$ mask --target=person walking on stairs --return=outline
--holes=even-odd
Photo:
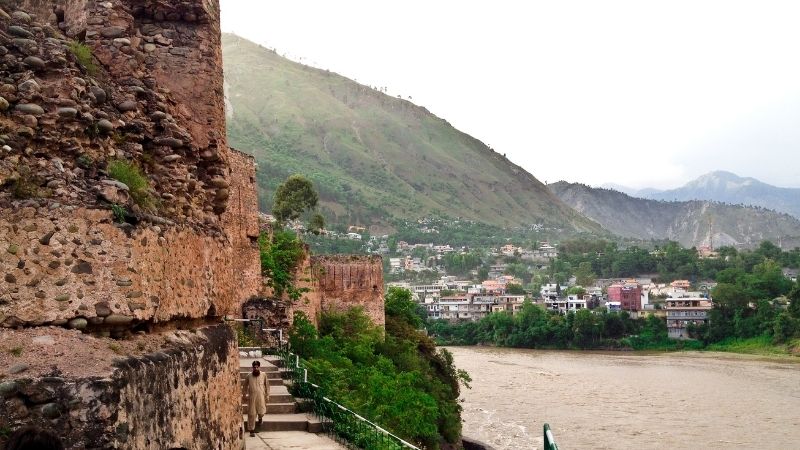
[[[269,395],[269,382],[267,378],[267,374],[260,372],[260,361],[257,360],[252,362],[252,371],[246,378],[248,398],[248,428],[250,432],[250,436],[255,436],[256,416],[258,416],[258,426],[262,421],[262,417],[266,412]]]

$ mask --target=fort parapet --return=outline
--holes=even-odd
[[[331,310],[341,311],[354,307],[361,307],[376,325],[385,326],[383,269],[381,256],[335,255],[312,256],[310,262],[312,279],[314,284],[309,300],[309,315],[314,318],[320,311]],[[302,304],[298,304],[298,308],[303,308]]]
[[[241,421],[235,334],[220,321],[223,315],[238,315],[244,301],[258,294],[262,284],[256,240],[258,232],[254,161],[250,157],[229,149],[226,143],[218,1],[204,0],[166,2],[153,0],[25,0],[0,3],[21,8],[0,13],[0,107],[0,429],[14,429],[27,423],[54,430],[63,437],[67,448],[215,448],[241,448]],[[149,186],[139,192],[111,177],[108,166],[117,160],[137,167]]]
[[[355,307],[362,308],[375,325],[383,327],[385,323],[382,260],[380,256],[351,255],[329,255],[311,256],[307,253],[295,274],[295,286],[305,291],[298,300],[292,301],[285,296],[277,299],[269,287],[262,291],[260,296],[246,302],[242,307],[242,317],[263,320],[263,326],[270,329],[280,329],[287,331],[292,323],[294,312],[303,312],[316,326],[322,313],[328,311],[342,311]],[[261,335],[263,339],[274,339],[273,335]]]

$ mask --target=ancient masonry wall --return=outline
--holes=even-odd
[[[374,323],[382,328],[385,324],[383,270],[381,256],[341,255],[332,255],[310,256],[308,252],[296,271],[294,278],[296,287],[307,290],[298,300],[292,301],[287,298],[276,298],[267,286],[263,289],[259,298],[249,300],[242,307],[242,317],[263,319],[265,327],[287,331],[291,326],[294,312],[303,312],[316,326],[321,313],[328,310],[341,311],[354,307],[361,307]],[[274,339],[274,334],[267,333],[261,338]]]
[[[256,296],[262,285],[256,239],[258,232],[254,160],[226,146],[218,1],[98,0],[20,0],[9,4],[34,12],[0,11],[0,65],[11,75],[0,78],[0,429],[15,429],[28,423],[50,429],[63,437],[66,448],[192,449],[240,449],[242,440],[236,335],[219,320],[225,315],[239,315],[243,301]],[[127,188],[109,179],[105,163],[116,158],[140,163],[160,206],[150,212],[132,202]],[[79,66],[69,48],[71,41],[85,41],[100,68],[94,76]],[[33,194],[20,199],[11,189],[31,181]],[[125,205],[130,213],[121,224],[110,205]],[[31,170],[28,180],[20,169]]]
[[[308,276],[311,291],[294,304],[294,310],[302,311],[315,321],[321,312],[328,310],[340,311],[355,307],[362,307],[375,324],[383,327],[385,323],[384,302],[384,290],[382,261],[381,256],[331,255],[311,256],[307,264],[302,268],[300,276]]]
[[[224,324],[193,331],[184,331],[164,334],[162,343],[147,342],[148,337],[137,337],[129,356],[115,356],[111,349],[120,350],[107,344],[92,350],[90,359],[83,363],[91,365],[91,376],[70,376],[46,365],[58,367],[63,360],[71,357],[67,352],[53,353],[57,342],[91,347],[98,340],[61,329],[49,329],[50,334],[36,336],[22,351],[38,351],[48,356],[47,364],[26,369],[27,376],[15,376],[0,380],[0,429],[13,429],[22,424],[37,426],[54,431],[70,449],[165,449],[176,448],[199,449],[241,449],[238,375],[238,357],[233,330]],[[136,345],[140,348],[150,347],[150,351],[136,351]],[[0,336],[8,337],[9,331],[0,331]],[[19,371],[20,364],[9,366]]]

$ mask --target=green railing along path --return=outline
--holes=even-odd
[[[308,381],[307,369],[303,367],[299,356],[290,352],[285,348],[279,348],[278,353],[282,360],[284,368],[288,370],[292,384],[292,391],[296,396],[307,399],[311,402],[313,414],[319,417],[323,423],[323,430],[331,436],[336,437],[364,450],[420,450],[416,446],[398,437],[381,427],[325,396],[322,389],[317,385]]]

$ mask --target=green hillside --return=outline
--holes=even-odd
[[[388,226],[393,219],[414,219],[426,216],[460,217],[502,226],[512,226],[539,223],[571,230],[603,233],[602,229],[564,204],[531,175],[479,141],[461,132],[423,108],[401,99],[391,97],[336,74],[295,63],[279,56],[274,52],[233,35],[223,35],[223,48],[228,110],[228,129],[230,145],[257,158],[261,208],[268,212],[275,187],[289,174],[301,173],[313,180],[320,192],[323,214],[333,223]]]

